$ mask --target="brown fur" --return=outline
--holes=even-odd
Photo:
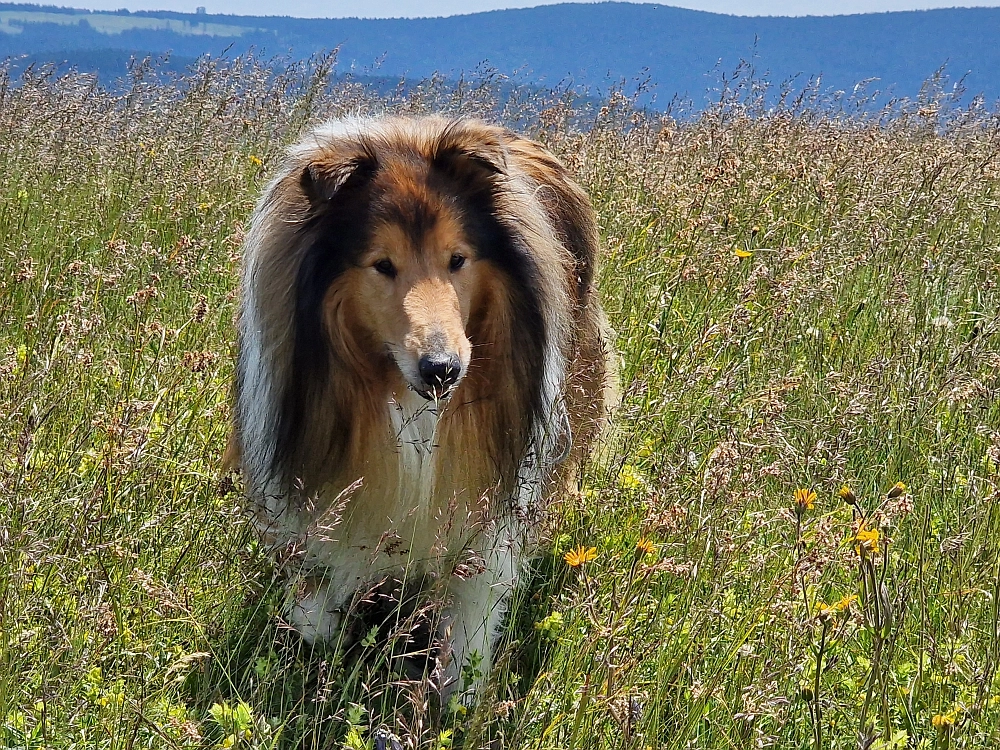
[[[537,144],[481,122],[427,118],[339,124],[318,131],[293,148],[286,165],[260,201],[247,241],[235,431],[226,460],[242,465],[250,494],[261,505],[277,541],[303,544],[316,569],[348,547],[364,550],[389,528],[406,527],[414,540],[443,532],[453,561],[464,546],[490,548],[482,529],[538,509],[525,507],[519,485],[528,473],[539,481],[543,497],[552,494],[558,476],[568,479],[584,460],[604,418],[608,355],[604,317],[592,288],[599,246],[594,216],[587,197],[557,160]],[[411,497],[415,475],[401,456],[407,451],[386,415],[424,387],[416,368],[422,355],[450,352],[461,362],[462,378],[438,407],[430,497]],[[556,469],[568,436],[558,437],[564,408],[574,440],[568,461]],[[314,529],[325,524],[339,529],[336,541],[319,538]],[[554,367],[559,395],[546,388],[546,371]],[[458,532],[445,517],[462,519]]]

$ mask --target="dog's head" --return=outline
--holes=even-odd
[[[321,148],[315,149],[301,175],[301,187],[312,206],[317,242],[299,274],[301,285],[323,285],[311,294],[299,290],[300,306],[311,299],[319,303],[318,312],[338,356],[362,374],[401,376],[403,383],[427,398],[444,398],[455,390],[469,368],[473,349],[467,331],[477,292],[482,287],[484,234],[475,217],[487,214],[495,181],[503,177],[503,148],[494,129],[472,123],[461,123],[427,137],[389,137],[378,133],[329,139]]]
[[[338,121],[316,129],[291,148],[284,167],[262,196],[246,239],[237,377],[237,418],[241,445],[255,452],[243,461],[260,472],[257,485],[276,477],[316,488],[351,455],[360,461],[370,438],[381,439],[388,403],[409,388],[429,399],[452,398],[443,415],[442,439],[475,430],[492,482],[514,480],[516,468],[553,407],[569,321],[567,275],[573,261],[553,232],[540,192],[547,167],[517,149],[517,138],[499,128],[472,121],[391,119]]]
[[[381,194],[375,207],[370,239],[348,277],[361,324],[369,332],[377,347],[383,347],[409,386],[426,397],[442,397],[455,387],[468,369],[472,349],[466,331],[479,266],[477,255],[454,205],[420,185],[422,169],[397,165],[376,178]]]

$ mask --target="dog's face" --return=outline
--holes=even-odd
[[[357,315],[355,323],[365,331],[368,349],[378,358],[387,357],[408,386],[429,400],[449,397],[468,371],[472,350],[467,328],[481,269],[476,252],[465,231],[458,211],[447,195],[428,189],[426,177],[419,168],[387,169],[374,179],[369,238],[352,269],[342,279]]]
[[[474,254],[455,218],[445,212],[436,214],[434,223],[421,237],[398,223],[381,224],[375,228],[370,249],[361,258],[361,277],[358,281],[363,316],[376,340],[382,344],[406,381],[412,388],[426,397],[440,398],[451,392],[467,371],[471,356],[471,345],[466,332],[476,271]]]

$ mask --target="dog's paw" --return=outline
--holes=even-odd
[[[338,601],[322,580],[307,579],[298,586],[287,612],[288,621],[305,641],[310,644],[332,639],[339,631],[342,620],[342,613]]]

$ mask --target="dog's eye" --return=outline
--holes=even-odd
[[[395,278],[397,272],[393,263],[386,258],[375,263],[374,267],[376,271],[391,278]]]
[[[463,255],[455,253],[451,256],[450,260],[449,267],[451,271],[456,271],[463,267],[465,263],[466,259]]]

